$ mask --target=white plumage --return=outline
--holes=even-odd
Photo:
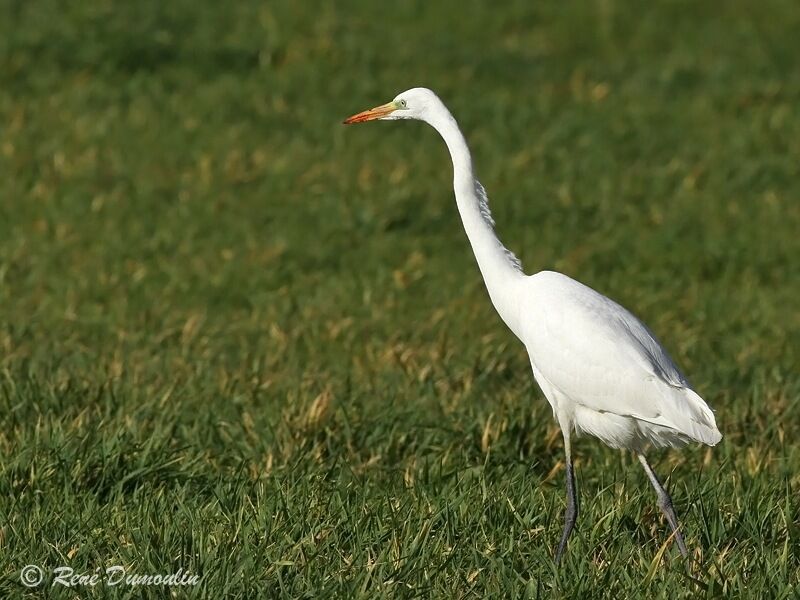
[[[524,321],[520,336],[529,353],[535,377],[563,427],[570,423],[577,431],[593,435],[612,447],[642,452],[648,442],[658,446],[679,446],[691,440],[713,445],[721,439],[713,414],[703,400],[693,390],[650,330],[626,309],[588,287],[560,273],[544,271],[524,279],[520,310],[525,314],[537,316]]]
[[[649,445],[676,447],[691,441],[714,445],[722,439],[712,411],[690,385],[653,334],[642,322],[619,304],[563,274],[546,270],[526,277],[519,261],[497,238],[485,190],[473,175],[471,154],[454,118],[435,94],[424,88],[414,88],[397,96],[392,102],[350,117],[345,124],[371,120],[415,119],[425,121],[437,130],[448,146],[454,166],[453,184],[459,213],[492,302],[502,319],[527,348],[535,378],[551,406],[564,435],[567,475],[567,506],[565,525],[555,559],[559,561],[578,515],[570,443],[572,431],[593,435],[611,447],[628,449],[636,453],[657,492],[659,503],[673,530],[683,556],[688,555],[670,499],[643,454]]]

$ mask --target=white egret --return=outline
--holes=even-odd
[[[658,504],[672,529],[682,556],[688,555],[670,497],[643,454],[648,447],[678,447],[693,441],[713,446],[722,439],[712,411],[691,386],[653,334],[642,322],[619,304],[563,274],[546,270],[526,277],[519,260],[498,240],[484,189],[474,175],[470,150],[454,118],[438,97],[426,88],[414,88],[400,94],[390,102],[347,118],[345,124],[377,120],[415,119],[428,123],[441,135],[449,150],[453,165],[453,185],[458,211],[494,307],[511,331],[522,341],[528,352],[534,376],[550,405],[564,437],[567,501],[563,533],[554,558],[559,563],[578,515],[571,446],[572,433],[594,435],[610,447],[627,449],[636,454],[657,494]]]

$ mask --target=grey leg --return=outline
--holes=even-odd
[[[567,499],[564,528],[561,539],[556,552],[555,561],[557,566],[566,548],[568,539],[575,525],[578,514],[578,505],[574,477],[573,465],[571,457],[570,432],[568,428],[563,430],[566,460],[566,477]]]
[[[684,557],[688,557],[688,552],[682,535],[680,531],[678,521],[673,506],[671,498],[659,480],[643,454],[637,454],[638,458],[645,470],[657,494],[658,500],[658,505],[661,509],[670,525],[674,533],[677,544],[681,553]]]

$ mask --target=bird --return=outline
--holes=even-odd
[[[401,92],[390,102],[345,118],[344,125],[379,120],[419,120],[435,128],[448,148],[453,168],[453,187],[457,209],[492,304],[502,320],[527,349],[534,378],[551,407],[563,437],[566,478],[566,505],[563,531],[553,559],[556,565],[561,561],[579,513],[572,453],[573,436],[589,434],[612,448],[628,450],[636,455],[655,491],[658,505],[667,520],[682,557],[689,556],[670,495],[644,455],[650,448],[679,447],[692,442],[715,446],[722,438],[712,410],[690,384],[653,333],[644,323],[618,303],[564,274],[546,269],[526,276],[519,259],[501,243],[496,232],[485,189],[476,178],[469,147],[452,113],[432,90],[420,87]]]

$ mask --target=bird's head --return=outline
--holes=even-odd
[[[434,92],[426,88],[413,88],[399,94],[390,102],[356,114],[344,120],[345,124],[359,123],[374,120],[384,120],[413,119],[427,121],[427,116],[432,110],[442,104]]]

